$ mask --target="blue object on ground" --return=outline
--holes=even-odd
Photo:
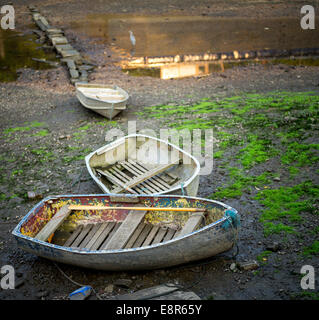
[[[92,287],[90,286],[84,286],[76,290],[70,294],[69,295],[70,300],[84,300],[90,295],[92,291]]]

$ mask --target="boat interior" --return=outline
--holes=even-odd
[[[89,165],[93,173],[111,193],[155,194],[158,194],[179,186],[190,178],[195,173],[197,166],[195,161],[186,153],[178,150],[166,143],[150,137],[138,136],[136,137],[128,137],[120,143],[116,145],[107,146],[92,155],[89,160]]]
[[[126,99],[126,98],[122,92],[115,88],[99,87],[94,87],[82,85],[83,86],[79,85],[78,84],[77,89],[79,91],[87,97],[90,98],[94,99],[98,99],[102,101],[111,102],[118,102],[123,100]]]
[[[208,206],[203,206],[203,202],[196,200],[191,200],[180,197],[174,198],[130,198],[118,196],[89,199],[84,198],[70,199],[58,199],[48,201],[31,216],[21,227],[21,233],[37,239],[61,246],[88,251],[137,248],[162,243],[188,234],[222,218],[225,208],[217,205],[212,206],[207,210]],[[159,211],[161,208],[168,208],[168,211]],[[106,211],[105,206],[113,208]],[[113,207],[120,207],[119,210]]]

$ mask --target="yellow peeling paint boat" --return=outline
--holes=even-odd
[[[227,205],[217,201],[193,197],[187,197],[172,195],[153,196],[141,195],[107,195],[68,195],[48,197],[36,205],[20,222],[13,231],[19,247],[36,255],[59,262],[87,268],[106,270],[141,270],[168,267],[210,257],[232,248],[236,242],[239,224],[239,216],[236,210]]]

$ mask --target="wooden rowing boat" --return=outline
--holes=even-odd
[[[154,195],[157,194],[186,194],[190,196],[196,196],[198,190],[200,166],[198,161],[191,155],[185,151],[163,140],[144,135],[134,134],[119,139],[89,154],[85,159],[88,171],[94,180],[104,193],[121,193],[144,194]]]
[[[75,85],[76,89],[76,95],[78,99],[83,106],[96,112],[110,119],[114,118],[117,114],[126,109],[126,105],[129,98],[129,94],[118,86],[111,86],[99,84],[95,84],[81,83],[77,82]]]
[[[173,195],[152,196],[140,195],[68,195],[48,197],[37,204],[20,222],[13,231],[19,247],[36,255],[59,262],[87,268],[106,270],[141,270],[168,267],[210,257],[230,249],[234,246],[237,238],[239,223],[239,216],[236,210],[227,205],[217,201],[192,197],[185,197]]]

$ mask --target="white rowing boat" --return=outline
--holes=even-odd
[[[85,158],[87,169],[94,180],[104,193],[121,193],[144,194],[152,195],[157,194],[186,194],[190,196],[196,196],[198,190],[200,166],[198,160],[190,154],[176,146],[168,142],[149,136],[138,134],[134,134],[119,139],[91,153]]]
[[[114,118],[117,114],[126,109],[126,105],[129,98],[129,94],[118,86],[111,86],[99,84],[95,84],[79,83],[79,82],[75,84],[76,90],[76,95],[78,99],[83,106],[100,114],[105,117],[110,119]]]

